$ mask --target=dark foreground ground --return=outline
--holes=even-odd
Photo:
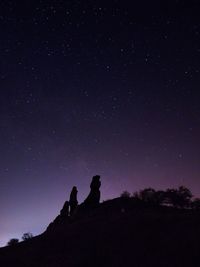
[[[71,267],[77,266],[98,267],[102,266],[109,267],[129,266],[136,267],[147,267],[151,266],[168,267],[173,267],[177,266],[184,267],[200,267],[200,211],[177,210],[165,207],[149,207],[136,203],[130,199],[115,199],[103,203],[95,210],[82,215],[70,222],[64,222],[56,227],[52,230],[25,242],[22,242],[12,247],[0,248],[0,266],[5,267],[55,267]]]

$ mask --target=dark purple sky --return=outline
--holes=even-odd
[[[58,213],[69,194],[72,186],[76,185],[79,191],[78,198],[79,202],[83,201],[89,191],[89,184],[93,175],[100,174],[102,183],[102,200],[119,196],[122,191],[126,189],[131,192],[147,187],[151,187],[164,189],[181,185],[189,187],[195,196],[200,196],[200,82],[200,36],[199,1],[159,1],[161,4],[152,4],[153,1],[140,1],[140,5],[133,5],[133,1],[60,1],[13,1],[1,0],[0,5],[0,119],[1,123],[0,134],[0,245],[4,245],[12,237],[20,238],[24,232],[30,231],[35,235],[42,232]]]

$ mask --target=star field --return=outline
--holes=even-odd
[[[69,195],[72,186],[76,185],[79,191],[78,196],[79,203],[87,196],[91,177],[96,174],[102,175],[102,200],[119,196],[124,189],[133,192],[146,187],[165,188],[184,185],[190,188],[195,196],[200,196],[199,162],[200,132],[200,95],[199,91],[200,79],[200,34],[199,5],[198,1],[164,1],[157,3],[142,0],[140,4],[132,1],[60,1],[17,1],[0,1],[0,23],[1,27],[0,56],[0,119],[1,123],[0,138],[0,209],[1,213],[0,224],[1,246],[13,237],[20,237],[24,232],[41,233],[58,212]]]

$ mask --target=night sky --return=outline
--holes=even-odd
[[[26,1],[0,0],[0,7],[0,231],[0,245],[4,245],[11,237],[21,238],[22,234],[29,231],[35,235],[41,233],[58,213],[74,185],[78,187],[78,196],[79,204],[87,196],[92,175],[101,174],[102,200],[118,197],[123,190],[132,192],[148,187],[163,189],[184,185],[190,188],[195,196],[200,197],[200,36],[199,1],[137,1],[111,1],[90,1],[34,0]]]

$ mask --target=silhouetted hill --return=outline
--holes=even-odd
[[[0,248],[0,266],[5,267],[37,267],[52,267],[56,266],[63,267],[87,266],[98,267],[102,266],[107,267],[131,266],[140,267],[156,266],[163,267],[188,266],[193,267],[200,266],[199,252],[200,234],[200,212],[192,210],[183,210],[166,207],[153,207],[145,205],[130,198],[117,198],[103,203],[93,210],[87,210],[75,215],[72,219],[58,222],[54,224],[52,228],[41,235],[11,247]]]

